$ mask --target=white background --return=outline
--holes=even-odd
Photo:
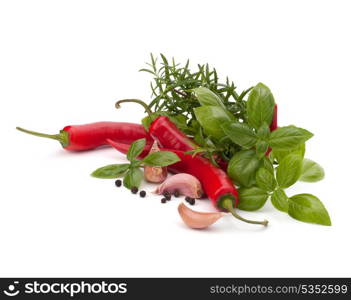
[[[351,212],[350,183],[350,52],[351,5],[348,1],[68,1],[0,1],[0,120],[1,124],[0,187],[0,276],[318,276],[351,276],[350,218]],[[326,227],[301,223],[273,209],[269,203],[259,212],[241,214],[252,219],[268,218],[271,224],[266,229],[242,223],[228,216],[208,230],[196,231],[185,228],[177,213],[178,199],[166,204],[160,204],[160,198],[150,195],[144,199],[131,195],[129,191],[115,188],[112,180],[100,180],[89,177],[90,172],[101,165],[125,161],[123,156],[109,148],[83,153],[68,153],[55,141],[41,139],[17,132],[14,127],[19,126],[54,134],[65,125],[104,120],[139,121],[143,114],[142,108],[126,104],[120,112],[113,109],[116,98],[136,97],[150,101],[149,76],[138,71],[149,58],[149,52],[163,53],[183,61],[189,58],[195,63],[211,63],[223,77],[227,75],[236,82],[239,91],[261,81],[270,87],[280,108],[279,125],[294,124],[308,129],[316,135],[308,144],[306,156],[315,160],[326,168],[325,181],[313,184],[300,184],[288,191],[289,195],[302,192],[314,193],[324,202],[332,218],[333,227]],[[213,209],[205,199],[194,207],[199,210]],[[149,192],[152,187],[143,185]]]

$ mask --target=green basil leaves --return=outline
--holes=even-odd
[[[110,165],[109,165],[99,168],[92,173],[91,176],[98,178],[107,179],[111,179],[123,176],[129,168],[129,164],[112,164]]]
[[[237,123],[239,122],[232,123],[226,122],[228,123],[221,124],[221,126],[224,132],[232,141],[238,145],[239,145],[246,149],[252,148],[257,142],[258,139],[256,134],[252,129],[251,127],[244,123]]]
[[[263,84],[259,83],[251,90],[246,105],[248,120],[249,125],[257,129],[259,129],[264,123],[269,124],[271,123],[273,117],[275,101],[273,96],[269,88]]]
[[[244,150],[235,154],[232,158],[229,163],[227,172],[229,176],[233,179],[236,184],[248,187],[252,186],[255,182],[256,172],[260,166],[260,161],[255,152],[255,150]]]
[[[139,187],[142,181],[143,177],[143,173],[139,168],[146,165],[149,166],[158,166],[162,167],[170,165],[175,163],[180,160],[178,156],[174,153],[169,151],[160,151],[148,154],[144,159],[140,160],[135,159],[143,152],[146,143],[145,139],[139,139],[132,143],[128,150],[127,158],[131,163],[123,164],[115,164],[109,165],[99,168],[90,175],[97,178],[107,179],[111,179],[124,176],[123,185],[129,189],[133,187]]]
[[[269,196],[267,192],[264,190],[257,187],[252,187],[250,188],[240,188],[238,191],[239,195],[239,199],[238,208],[242,210],[250,211],[254,211],[259,209],[264,206]]]
[[[276,190],[275,190],[271,197],[271,202],[275,208],[283,212],[287,212],[289,207],[288,198],[286,194],[283,189],[279,188]]]
[[[157,151],[159,152],[155,152],[151,153],[144,158],[141,162],[145,165],[152,166],[157,166],[162,167],[170,165],[175,163],[179,161],[180,160],[178,156],[172,152],[166,151]]]
[[[299,179],[300,181],[311,182],[315,182],[319,181],[323,179],[325,174],[323,169],[320,165],[313,161],[308,159],[304,159],[303,162],[301,175]]]
[[[274,149],[285,150],[289,150],[296,147],[301,144],[305,142],[313,136],[313,134],[307,130],[293,126],[289,126],[281,127],[273,131],[270,135],[269,141],[269,145]]]
[[[327,226],[331,226],[331,221],[328,213],[321,201],[315,196],[310,194],[299,194],[289,198],[289,203],[288,214],[295,219],[305,222],[318,224]]]
[[[301,174],[302,166],[302,160],[300,156],[295,154],[291,154],[287,156],[282,160],[277,168],[277,174],[276,172],[277,181],[280,187],[285,188],[287,188],[297,182]]]
[[[144,148],[146,143],[146,139],[144,138],[142,139],[140,139],[131,144],[130,148],[129,149],[127,154],[127,158],[129,161],[133,161],[136,157],[140,155]]]

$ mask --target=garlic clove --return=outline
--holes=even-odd
[[[144,177],[146,181],[153,183],[160,183],[164,181],[167,177],[167,167],[149,166],[145,166],[144,169]],[[152,153],[160,151],[156,141],[154,141],[149,153]]]
[[[225,213],[221,212],[198,212],[193,210],[188,207],[183,203],[181,203],[178,207],[178,211],[180,216],[186,225],[191,228],[196,229],[202,229],[207,227],[211,225],[225,215]]]
[[[162,194],[168,192],[172,194],[177,190],[179,194],[193,198],[200,198],[203,194],[202,186],[199,180],[195,177],[189,174],[184,173],[180,173],[169,177],[154,191],[158,194]]]

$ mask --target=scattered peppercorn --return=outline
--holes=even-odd
[[[167,200],[167,197],[171,196],[170,192],[166,191],[163,193],[164,198],[165,196]]]
[[[171,200],[171,194],[167,193],[169,194],[164,195],[164,197],[165,197],[167,201]]]
[[[177,190],[175,190],[173,194],[175,197],[179,197],[180,196],[180,192]]]
[[[192,198],[188,196],[186,196],[185,199],[185,201],[189,203],[190,205],[194,205],[195,203],[195,198]]]
[[[146,195],[146,193],[143,189],[142,192],[141,190],[139,194],[140,196],[140,197],[144,198]]]
[[[118,187],[120,187],[122,185],[122,181],[118,179],[118,180],[115,181],[115,185]]]
[[[166,201],[166,198],[162,198],[161,201],[161,203],[166,203],[167,199]]]
[[[135,194],[138,192],[138,188],[136,187],[132,187],[131,190],[132,193]]]

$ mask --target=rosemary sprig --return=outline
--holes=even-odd
[[[147,63],[147,67],[139,71],[147,72],[153,75],[153,80],[150,85],[152,92],[152,100],[149,105],[150,109],[156,112],[165,111],[171,115],[177,115],[181,114],[185,116],[189,125],[194,120],[196,120],[192,110],[200,105],[198,101],[191,90],[201,86],[206,87],[221,97],[227,109],[239,120],[246,122],[246,102],[244,98],[251,89],[244,90],[238,95],[235,84],[227,77],[225,83],[220,82],[216,69],[211,67],[207,64],[198,64],[195,72],[190,71],[190,62],[188,59],[184,66],[176,62],[175,59],[168,60],[163,54],[160,54],[161,59],[160,63],[151,53],[151,62]]]

